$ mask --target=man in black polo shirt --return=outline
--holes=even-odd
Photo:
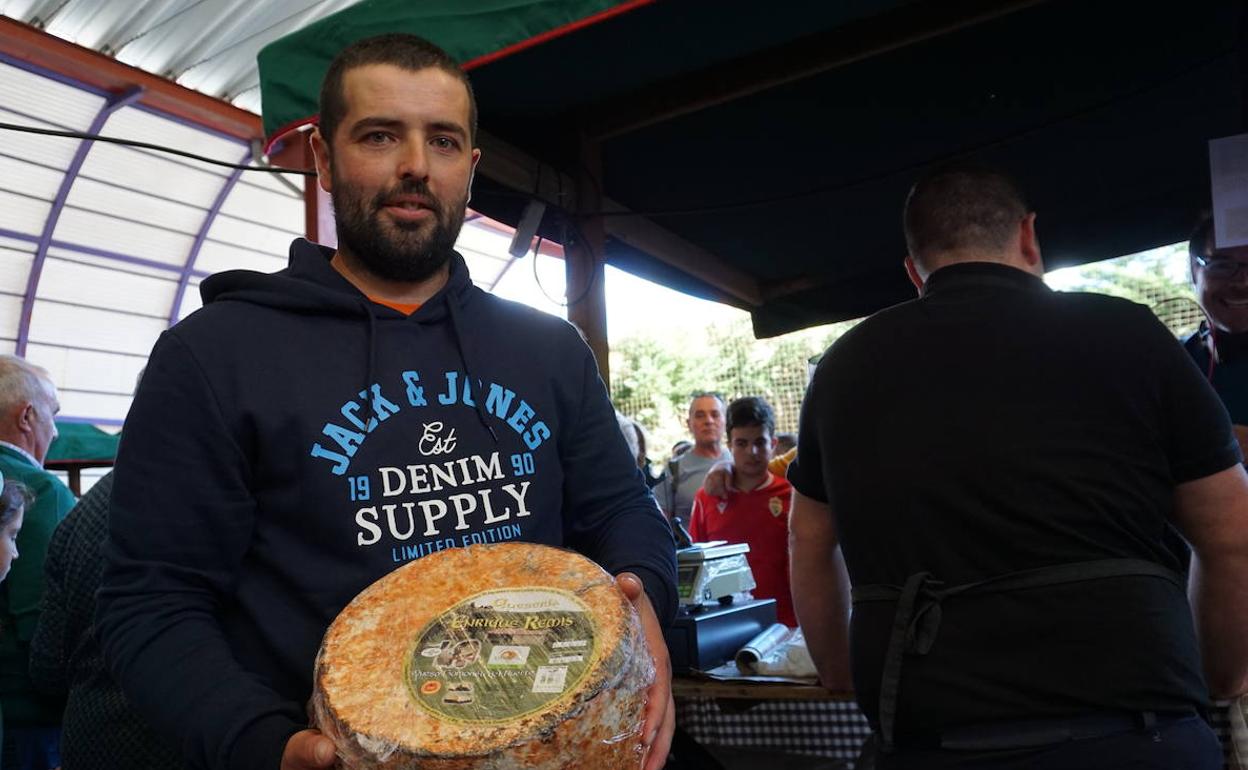
[[[793,590],[798,615],[825,685],[845,686],[852,652],[852,685],[875,730],[881,768],[1152,768],[1204,770],[1222,767],[1218,741],[1198,715],[1210,696],[1242,693],[1248,681],[1248,485],[1226,411],[1179,345],[1145,307],[1100,295],[1055,293],[1046,287],[1034,219],[1015,184],[996,172],[968,167],[938,170],[914,186],[906,203],[907,268],[921,297],[879,313],[844,335],[822,358],[802,407],[798,459],[787,473],[796,490],[791,523]],[[1176,525],[1194,547],[1191,583],[1195,625],[1178,563],[1164,541],[1168,521]],[[845,566],[853,586],[852,630],[848,631]]]

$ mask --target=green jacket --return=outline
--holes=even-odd
[[[9,726],[51,726],[60,724],[64,697],[43,695],[35,687],[29,675],[29,650],[38,618],[39,603],[44,592],[44,562],[49,542],[56,527],[75,503],[72,493],[60,480],[14,449],[0,444],[0,471],[5,479],[22,481],[36,497],[34,504],[27,509],[17,542],[19,557],[13,562],[9,575],[0,585],[0,694],[4,723]]]

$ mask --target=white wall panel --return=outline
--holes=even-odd
[[[112,115],[102,130],[103,135],[142,141],[169,147],[223,161],[236,162],[243,156],[246,146],[240,142],[227,139],[187,125],[132,107],[126,107]]]
[[[196,168],[174,161],[167,157],[156,156],[118,145],[96,143],[88,155],[81,169],[81,175],[100,180],[113,181],[138,190],[148,190],[200,208],[208,208],[226,180],[229,171],[208,166]]]
[[[132,398],[130,395],[108,395],[92,393],[81,393],[70,391],[60,391],[61,414],[72,417],[89,417],[95,419],[123,420],[129,409]]]
[[[93,265],[176,283],[181,265],[171,265],[166,268],[152,267],[123,262],[107,257],[93,255],[67,248],[59,248],[54,246],[49,249],[49,255],[71,262],[89,265]],[[91,244],[97,246],[101,244]]]
[[[37,300],[34,304],[30,334],[31,341],[36,342],[85,347],[100,350],[111,350],[147,356],[159,334],[167,327],[164,320],[128,315],[114,311],[90,309]],[[0,316],[3,311],[3,297],[0,297]],[[0,335],[4,327],[0,325]]]
[[[218,216],[214,220],[208,234],[209,238],[215,241],[265,252],[271,255],[287,255],[291,242],[298,234],[248,222],[226,216]]]
[[[183,265],[193,242],[193,236],[115,219],[110,217],[67,207],[60,216],[54,235],[56,239],[71,243],[92,246],[128,255],[178,266]]]
[[[297,234],[302,234],[304,225],[304,206],[302,198],[291,195],[289,191],[279,192],[248,183],[248,177],[262,176],[256,172],[244,172],[243,177],[231,191],[222,208],[222,213],[250,221],[264,223]]]
[[[132,313],[139,313],[167,318],[177,284],[170,281],[136,275],[102,267],[93,267],[57,259],[48,259],[45,263],[37,291],[38,299],[49,299]]]
[[[0,65],[0,104],[10,105],[29,113],[36,114],[49,121],[74,130],[85,130],[104,103],[104,98],[39,75],[8,65]]]
[[[306,177],[300,174],[287,174],[272,172],[246,172],[242,180],[251,185],[265,190],[292,197],[298,200],[303,200],[304,179],[315,179],[315,177]],[[290,189],[282,180],[291,183],[300,189],[298,193]]]
[[[37,236],[41,233],[51,207],[51,203],[13,194],[4,190],[0,190],[0,227]]]
[[[189,315],[202,307],[202,301],[200,293],[200,281],[196,280],[192,280],[188,285],[182,300],[177,317],[179,321],[185,318]]]
[[[21,313],[22,298],[8,295],[0,295],[0,337],[16,339]]]
[[[31,266],[33,262],[33,244],[30,250],[13,249],[0,246],[0,292],[24,294]]]
[[[74,183],[67,201],[68,205],[84,208],[110,215],[155,223],[163,227],[181,231],[193,235],[198,231],[207,215],[206,209],[145,195],[87,179],[78,178]]]
[[[50,201],[54,199],[64,177],[64,173],[8,157],[0,156],[0,184],[6,189],[20,192]]]
[[[204,243],[194,268],[210,273],[233,269],[248,269],[263,272],[275,272],[286,267],[288,259],[284,250],[280,254],[269,257],[250,251],[211,241]]]
[[[38,162],[58,168],[67,168],[75,153],[80,140],[10,131],[5,132],[3,152],[8,155]],[[64,130],[64,127],[44,121],[36,121],[4,109],[4,105],[15,106],[8,102],[0,102],[0,120],[5,122],[59,130]]]
[[[146,358],[90,351],[76,350],[31,343],[28,347],[27,357],[30,361],[46,368],[57,387],[93,391],[104,391],[129,396],[133,391],[138,374],[146,364]]]

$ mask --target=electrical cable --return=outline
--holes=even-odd
[[[255,166],[216,159],[162,145],[146,142],[75,131],[48,129],[0,122],[0,130],[8,130],[48,136],[94,141],[145,149],[174,155],[221,167],[246,171],[255,171],[272,173],[295,174],[305,176],[315,176],[317,171],[274,166]]]

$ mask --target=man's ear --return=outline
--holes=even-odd
[[[1024,216],[1020,224],[1019,233],[1019,249],[1022,256],[1028,265],[1038,269],[1043,272],[1042,258],[1035,227],[1036,213],[1032,212]]]
[[[24,434],[31,433],[35,430],[38,420],[38,416],[34,403],[27,401],[15,406],[9,414],[9,418],[15,425],[19,433]]]
[[[332,194],[331,156],[330,149],[317,127],[313,129],[309,137],[309,141],[314,157],[318,183],[321,189],[327,193]]]
[[[466,194],[465,204],[471,202],[472,188],[475,177],[475,171],[480,160],[482,151],[478,148],[473,148],[472,153],[472,157],[468,187]]]
[[[922,294],[925,280],[912,257],[908,255],[904,258],[904,263],[907,274],[919,294]]]

